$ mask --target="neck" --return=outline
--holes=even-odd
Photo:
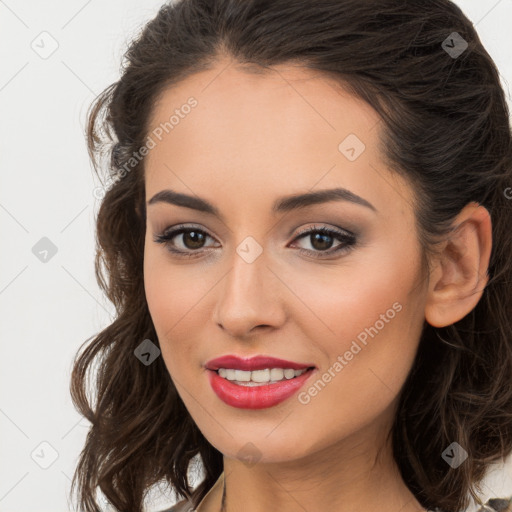
[[[283,462],[260,462],[254,465],[249,465],[238,459],[224,457],[225,499],[221,509],[223,489],[219,489],[212,511],[234,512],[242,509],[246,512],[265,512],[269,510],[279,510],[283,512],[295,512],[302,509],[311,512],[321,512],[328,510],[335,512],[345,512],[378,510],[382,512],[421,512],[425,511],[404,483],[392,456],[391,444],[372,428],[366,432],[358,432],[358,439],[352,437],[301,458]],[[379,445],[376,441],[384,443]]]

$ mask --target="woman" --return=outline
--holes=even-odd
[[[164,6],[128,49],[122,76],[98,97],[89,115],[88,148],[98,171],[106,154],[109,183],[98,214],[96,270],[99,284],[116,307],[118,316],[76,357],[71,387],[74,404],[93,423],[72,484],[79,486],[80,511],[97,511],[96,492],[98,487],[118,511],[141,511],[148,488],[166,479],[183,499],[171,510],[244,511],[462,511],[473,501],[481,505],[479,485],[491,463],[509,455],[512,445],[512,201],[512,148],[508,110],[496,67],[469,21],[451,1],[259,0],[184,0]],[[87,373],[98,356],[95,404],[86,397]],[[205,479],[193,490],[187,473],[194,458],[202,463]],[[509,507],[507,499],[493,505]]]

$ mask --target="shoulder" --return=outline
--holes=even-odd
[[[192,504],[189,500],[185,499],[183,499],[171,507],[167,509],[159,511],[160,512],[194,512],[195,509],[193,508]]]
[[[512,496],[507,498],[496,498],[490,499],[486,502],[484,507],[480,507],[476,512],[489,512],[493,511],[498,512],[512,512]]]
[[[214,484],[209,490],[199,503],[195,509],[191,500],[186,498],[178,502],[170,508],[163,510],[157,512],[196,512],[200,510],[204,509],[204,505],[208,497],[215,491],[221,489],[224,481],[224,472],[222,471]]]

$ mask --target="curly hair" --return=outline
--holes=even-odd
[[[155,17],[140,30],[127,49],[120,79],[106,88],[89,108],[87,131],[88,151],[101,182],[110,181],[97,213],[95,274],[99,286],[117,310],[113,323],[83,343],[74,359],[70,389],[75,408],[92,423],[73,478],[71,493],[77,485],[81,512],[99,511],[95,496],[98,488],[118,511],[140,512],[151,485],[167,481],[179,496],[190,498],[196,507],[223,471],[223,455],[206,440],[195,424],[175,388],[162,358],[145,367],[133,354],[144,339],[158,340],[146,302],[143,274],[145,227],[144,158],[136,158],[148,135],[150,115],[160,93],[197,72],[212,68],[223,55],[252,70],[291,62],[333,77],[376,110],[382,119],[381,151],[391,169],[407,179],[416,194],[415,219],[425,262],[434,251],[436,241],[446,235],[455,216],[472,200],[484,206],[491,214],[493,244],[488,271],[489,281],[477,306],[458,322],[439,329],[425,322],[414,363],[401,392],[392,431],[393,454],[405,482],[422,506],[452,512],[467,508],[470,496],[480,505],[481,482],[490,464],[506,457],[512,450],[512,204],[512,149],[509,113],[496,65],[483,46],[470,20],[449,0],[204,0],[180,0],[163,5]],[[454,470],[443,459],[441,453],[455,440],[470,454],[466,461]],[[200,456],[205,479],[193,490],[187,475],[192,458]],[[469,46],[459,55],[449,54],[444,43],[455,31]],[[95,400],[87,396],[87,384],[92,380]],[[97,360],[95,379],[90,375]]]

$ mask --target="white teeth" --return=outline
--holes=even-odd
[[[270,373],[270,380],[277,381],[282,380],[284,376],[284,370],[280,368],[272,368],[269,373]]]
[[[235,378],[230,380],[234,380],[248,382],[251,380],[251,372],[239,370],[235,370]]]
[[[231,369],[219,368],[218,373],[220,376],[241,385],[251,386],[278,382],[286,379],[288,380],[298,376],[308,370],[306,369],[296,370],[288,368],[287,369],[277,368],[268,368],[260,370],[248,371]]]
[[[294,377],[295,375],[295,371],[292,369],[285,369],[284,372],[284,376],[286,379],[290,379]]]
[[[268,369],[264,369],[262,370],[258,370],[250,372],[250,373],[251,379],[254,382],[260,383],[265,382],[269,382],[270,380],[270,370]],[[245,372],[245,373],[249,373],[249,372]]]

